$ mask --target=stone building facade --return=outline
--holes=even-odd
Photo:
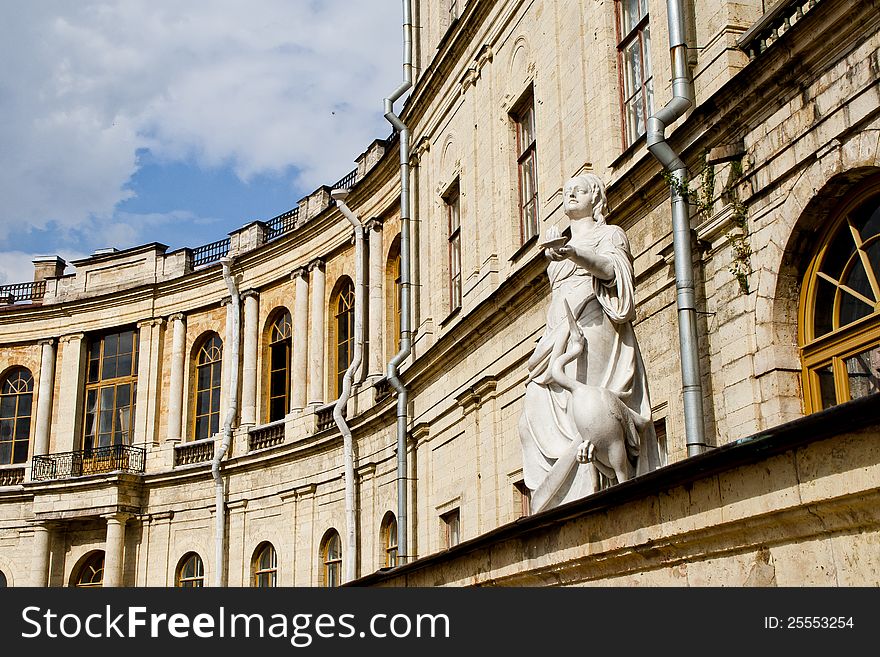
[[[688,459],[685,443],[668,181],[645,146],[645,119],[672,97],[666,2],[659,0],[484,0],[429,2],[413,2],[415,84],[400,114],[411,130],[413,349],[401,372],[408,389],[408,555],[396,551],[397,472],[395,396],[385,377],[386,362],[397,350],[401,210],[397,137],[372,143],[337,187],[351,187],[345,203],[367,223],[367,347],[346,413],[355,441],[356,575],[363,584],[877,584],[880,580],[880,445],[875,393],[880,387],[880,9],[876,0],[685,0],[688,54],[697,102],[666,134],[689,168],[707,454]],[[340,583],[345,520],[342,438],[329,413],[348,359],[355,260],[351,227],[323,186],[279,218],[247,224],[217,243],[171,252],[161,243],[101,252],[75,263],[72,275],[53,257],[35,260],[35,283],[3,288],[8,304],[0,308],[0,429],[0,570],[7,585],[170,585],[212,581],[218,568],[212,462],[226,409],[237,407],[231,448],[221,467],[225,487],[224,584],[322,585]],[[634,257],[638,314],[635,329],[645,361],[664,468],[570,505],[530,517],[517,429],[529,356],[543,329],[548,288],[540,237],[552,226],[566,229],[561,190],[565,179],[588,170],[606,181],[613,223],[626,229]],[[241,298],[240,359],[229,361],[235,315],[218,258],[228,254]],[[235,401],[228,398],[233,367],[242,385]]]

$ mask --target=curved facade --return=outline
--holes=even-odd
[[[566,229],[561,188],[566,178],[591,170],[607,183],[611,222],[626,229],[634,256],[638,316],[634,326],[645,362],[662,463],[686,468],[668,183],[645,146],[644,120],[672,97],[665,1],[568,2],[474,0],[456,3],[416,2],[415,85],[400,115],[412,130],[412,353],[401,370],[408,389],[408,555],[396,553],[397,499],[396,410],[384,369],[398,347],[401,225],[397,140],[374,141],[339,186],[352,187],[346,203],[367,226],[366,351],[346,413],[355,441],[358,578],[392,566],[428,568],[423,584],[504,581],[504,566],[481,563],[473,551],[528,511],[518,432],[528,357],[544,327],[548,287],[539,239],[551,225]],[[23,290],[3,289],[10,303],[0,308],[0,382],[3,400],[0,443],[0,572],[15,585],[201,585],[217,575],[212,459],[228,407],[237,406],[232,445],[220,468],[227,489],[222,582],[231,585],[335,585],[343,578],[345,523],[342,438],[330,414],[352,352],[350,313],[355,268],[352,229],[323,186],[279,218],[247,224],[216,244],[170,252],[161,243],[92,255],[67,276],[53,257],[35,260],[37,282]],[[692,218],[706,436],[714,449],[880,390],[880,186],[879,15],[872,3],[782,0],[765,14],[761,0],[686,2],[697,104],[667,132],[692,173]],[[662,475],[649,480],[638,501],[622,500],[603,512],[583,508],[578,523],[603,513],[605,542],[573,541],[567,564],[677,537],[696,546],[690,556],[645,553],[637,582],[668,584],[684,563],[715,563],[718,575],[689,583],[749,583],[750,564],[776,562],[775,581],[783,584],[877,582],[880,563],[862,552],[879,538],[877,514],[853,514],[848,523],[762,539],[740,529],[845,499],[876,499],[880,480],[876,425],[858,430],[832,471],[850,483],[818,492],[808,468],[795,469],[796,501],[777,491],[762,497],[760,464],[708,496],[737,513],[713,515]],[[240,360],[230,362],[233,310],[218,260],[228,253],[241,298]],[[524,572],[553,570],[548,543],[506,558]],[[836,564],[833,582],[779,556],[797,549]],[[615,581],[615,573],[583,568],[568,582]],[[679,524],[663,520],[669,504],[681,505]],[[550,514],[547,520],[563,534],[572,520]],[[239,370],[240,392],[231,399],[231,368]],[[561,583],[544,574],[520,583]],[[455,544],[475,539],[469,557]]]

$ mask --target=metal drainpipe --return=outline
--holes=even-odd
[[[364,338],[364,266],[363,227],[359,219],[348,207],[344,201],[348,194],[348,189],[334,189],[330,193],[342,213],[353,226],[355,235],[355,259],[354,344],[352,360],[344,375],[342,391],[334,407],[333,417],[343,437],[346,529],[344,580],[348,582],[356,578],[357,531],[356,527],[354,479],[354,455],[352,434],[343,414],[351,392],[353,378],[362,361]]]
[[[660,110],[648,119],[647,132],[647,148],[677,182],[670,189],[672,213],[674,257],[685,425],[688,456],[699,455],[706,446],[704,430],[703,397],[700,373],[696,321],[695,291],[688,204],[679,192],[687,184],[688,176],[685,164],[666,141],[665,128],[680,117],[691,107],[695,100],[693,84],[688,66],[683,7],[682,0],[667,0],[669,43],[673,72],[673,98]]]
[[[398,515],[397,519],[398,537],[398,554],[403,564],[408,560],[407,528],[408,524],[407,499],[407,418],[408,392],[399,377],[399,367],[411,352],[411,316],[410,261],[410,191],[409,178],[410,136],[408,128],[393,111],[393,105],[412,85],[412,13],[411,0],[403,0],[403,28],[404,42],[403,69],[404,81],[389,97],[384,99],[384,116],[399,133],[401,209],[401,262],[400,267],[401,293],[400,350],[389,362],[387,368],[387,380],[397,393],[397,451]]]
[[[225,539],[225,495],[224,484],[220,474],[220,463],[230,446],[232,435],[232,425],[237,413],[237,405],[239,381],[238,371],[240,332],[240,295],[231,272],[233,257],[221,257],[222,273],[231,297],[233,322],[232,333],[232,344],[227,346],[231,364],[228,396],[229,405],[222,429],[222,441],[219,449],[215,450],[211,471],[215,486],[215,573],[214,582],[216,587],[222,587],[226,548]]]

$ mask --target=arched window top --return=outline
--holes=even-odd
[[[381,537],[384,550],[384,567],[394,567],[398,565],[398,530],[396,516],[390,511],[385,514],[382,523]]]
[[[104,560],[105,556],[103,551],[96,551],[87,556],[80,566],[73,580],[73,586],[81,588],[97,587],[101,587],[103,583],[104,565]]]
[[[194,552],[189,552],[182,557],[176,570],[175,583],[176,587],[189,588],[204,587],[204,568],[202,560],[198,554]]]
[[[197,364],[202,365],[211,364],[222,360],[222,351],[223,345],[221,339],[217,333],[212,333],[204,338],[197,353]]]
[[[276,312],[275,316],[271,324],[269,339],[270,343],[277,343],[292,338],[292,326],[290,313],[285,308],[279,312]]]
[[[1,570],[0,572],[0,588],[6,588],[8,584],[6,576]]]
[[[880,391],[880,175],[859,184],[858,192],[849,196],[830,217],[828,229],[822,237],[810,263],[803,283],[799,321],[806,411],[812,412]]]
[[[323,582],[325,587],[334,587],[339,586],[342,582],[342,546],[340,536],[337,530],[331,528],[326,532],[322,542]]]
[[[254,587],[275,587],[277,579],[277,557],[276,552],[272,544],[268,542],[265,542],[260,544],[254,554],[253,563]]]
[[[0,394],[6,395],[32,392],[34,383],[32,374],[27,368],[21,367],[15,367],[7,372],[0,384]]]

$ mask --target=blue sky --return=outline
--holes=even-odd
[[[401,3],[397,0],[210,0],[77,0],[7,0],[0,4],[0,228],[0,283],[31,280],[33,256],[57,254],[69,261],[107,247],[124,248],[157,240],[174,248],[211,242],[253,219],[268,219],[296,205],[297,201],[321,184],[331,184],[354,168],[354,160],[374,139],[391,133],[382,115],[382,99],[397,87],[401,78]]]

